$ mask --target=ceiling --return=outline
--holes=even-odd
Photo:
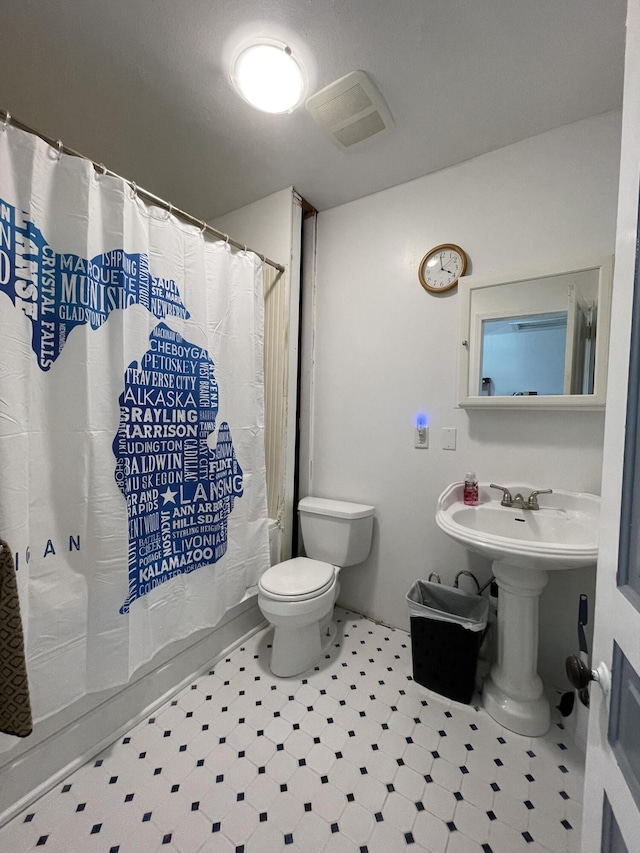
[[[200,218],[210,219],[290,185],[321,211],[545,131],[620,107],[622,100],[625,0],[262,0],[2,0],[0,11],[0,108]],[[243,36],[256,33],[283,39],[305,60],[314,92],[353,70],[365,70],[377,84],[394,117],[395,129],[344,152],[321,133],[303,106],[290,115],[261,114],[236,96],[229,83],[225,59]]]

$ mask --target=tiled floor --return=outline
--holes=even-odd
[[[479,708],[452,703],[417,686],[411,679],[411,655],[409,635],[376,624],[356,614],[337,610],[338,632],[332,653],[302,679],[277,679],[268,670],[270,632],[261,631],[162,708],[0,830],[0,850],[9,853],[37,850],[46,853],[150,853],[156,851],[187,853],[272,853],[279,851],[378,853],[427,850],[433,853],[539,853],[543,851],[578,851],[583,776],[580,755],[556,721],[547,737],[527,739],[502,729]]]

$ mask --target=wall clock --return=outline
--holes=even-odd
[[[459,278],[465,274],[467,263],[466,253],[458,246],[454,244],[444,243],[430,250],[423,258],[419,266],[418,274],[421,285],[429,292],[440,293],[447,291],[456,286]]]

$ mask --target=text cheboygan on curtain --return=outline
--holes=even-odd
[[[217,623],[228,609],[243,600],[269,564],[264,451],[263,302],[261,263],[253,253],[235,252],[160,209],[147,206],[124,180],[95,172],[90,162],[58,152],[35,136],[8,125],[0,134],[0,533],[11,546],[16,565],[34,718],[44,718],[88,693],[124,683],[163,646]]]

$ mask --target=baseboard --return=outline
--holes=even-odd
[[[154,666],[154,661],[134,680],[122,688],[85,699],[35,729],[36,742],[28,746],[26,741],[4,756],[5,762],[0,768],[0,827],[124,734],[247,639],[266,625],[254,597],[229,611],[213,631],[199,632],[197,640]],[[132,709],[141,708],[132,716]]]

